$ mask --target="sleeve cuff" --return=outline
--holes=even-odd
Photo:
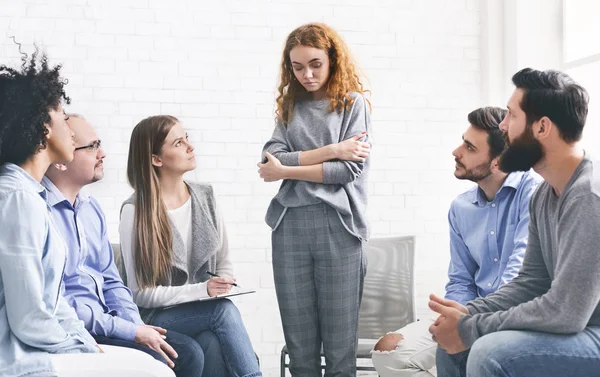
[[[90,353],[99,353],[99,351],[98,347],[96,343],[92,344],[88,343],[86,343],[80,348],[75,348],[61,351],[60,353],[63,354],[71,354]]]
[[[133,323],[137,325],[143,325],[145,324],[141,318],[139,311],[136,305],[135,309],[131,308],[124,308],[119,312],[124,314],[118,316],[121,318],[127,321],[128,322]]]
[[[282,165],[287,166],[300,166],[300,152],[288,152],[286,153],[281,153],[276,156],[275,157],[280,161]]]
[[[115,330],[113,334],[113,337],[123,340],[130,341],[134,341],[137,331],[139,324],[134,323],[128,321],[121,318],[115,317],[116,322],[115,325]]]
[[[466,348],[470,349],[475,341],[479,338],[479,334],[476,325],[476,323],[472,315],[469,314],[462,317],[459,321],[458,328],[461,339]]]
[[[88,331],[84,329],[83,331],[79,331],[73,335],[73,338],[82,343],[81,347],[75,348],[68,351],[61,351],[61,353],[98,353],[97,344],[96,340],[93,337]]]
[[[207,285],[207,282],[203,282],[201,283],[200,284],[199,290],[200,292],[200,298],[204,298],[209,297]]]
[[[141,318],[139,314],[137,315],[136,315],[134,319],[134,323],[137,325],[143,325],[145,324]]]
[[[347,179],[350,173],[344,163],[339,161],[328,161],[323,163],[323,184],[341,184],[352,181]]]
[[[478,312],[475,306],[470,303],[465,304],[465,305],[469,311],[469,314],[472,315],[478,313]]]

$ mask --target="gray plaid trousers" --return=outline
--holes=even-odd
[[[310,377],[321,376],[321,361],[320,352],[322,344],[326,362],[325,377],[348,377],[356,375],[356,353],[358,337],[358,317],[366,267],[366,256],[363,251],[363,241],[348,232],[334,209],[325,203],[288,209],[272,236],[272,257],[276,291],[286,343],[289,353],[291,374],[295,377]]]

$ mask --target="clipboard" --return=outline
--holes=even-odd
[[[249,294],[254,293],[256,293],[256,290],[240,289],[234,291],[233,290],[229,293],[212,297],[208,297],[199,299],[198,301],[205,301],[214,300],[236,296]]]

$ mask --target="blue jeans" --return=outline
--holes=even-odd
[[[219,299],[217,300],[190,302],[158,311],[151,320],[150,324],[167,329],[167,335],[171,331],[183,334],[192,339],[198,346],[197,352],[203,354],[203,366],[194,374],[189,374],[185,376],[199,376],[210,377],[214,376],[251,377],[262,376],[248,335],[237,307],[229,299]],[[179,359],[184,360],[180,354]]]
[[[436,358],[438,377],[456,377],[460,376],[475,377],[548,377],[581,376],[589,377],[600,376],[600,327],[596,326],[585,328],[581,333],[564,335],[529,331],[501,331],[486,335],[476,341],[470,351],[466,351],[455,355],[448,355],[445,351],[438,347]]]

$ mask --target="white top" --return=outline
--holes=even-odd
[[[189,267],[191,257],[192,249],[192,233],[190,230],[190,226],[192,222],[192,202],[191,197],[180,207],[172,210],[168,210],[168,214],[173,222],[181,237],[183,241],[184,247],[188,256],[187,262]],[[188,279],[192,278],[190,275]]]
[[[122,256],[126,274],[128,288],[132,291],[134,302],[139,306],[145,308],[158,308],[195,301],[209,296],[206,282],[190,284],[179,286],[157,286],[140,290],[136,279],[133,250],[135,207],[131,204],[125,204],[122,209],[119,227],[120,239]],[[217,218],[220,244],[216,254],[216,274],[225,277],[233,277],[233,266],[230,259],[227,235],[223,219],[221,215],[217,209]],[[181,207],[168,212],[182,237],[188,253],[192,253],[191,228],[191,200],[189,200]],[[183,207],[189,206],[189,211]]]

